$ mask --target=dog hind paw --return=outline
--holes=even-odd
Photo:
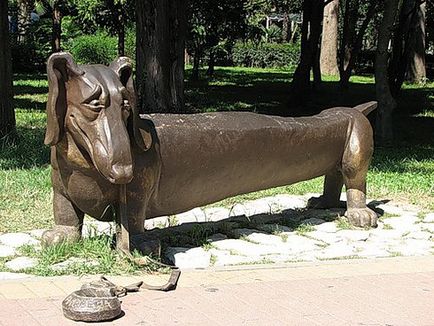
[[[348,219],[351,224],[357,227],[377,227],[377,221],[378,217],[376,213],[372,210],[367,207],[365,208],[350,208],[346,211],[345,215]]]

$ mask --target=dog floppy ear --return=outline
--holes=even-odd
[[[138,113],[136,94],[133,78],[133,70],[132,66],[131,61],[128,57],[120,57],[110,64],[110,68],[118,75],[121,82],[127,90],[130,104],[132,109],[132,113],[133,135],[136,143],[141,150],[146,151],[151,147],[152,143],[152,139],[150,130],[140,123],[139,111]]]
[[[46,109],[47,117],[47,125],[44,143],[51,146],[55,145],[60,141],[64,126],[64,120],[66,112],[67,104],[66,84],[71,77],[81,75],[84,73],[75,63],[71,55],[65,52],[58,52],[60,53],[55,53],[50,56],[47,63],[47,72],[49,91]]]

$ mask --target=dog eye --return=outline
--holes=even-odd
[[[88,103],[86,103],[83,105],[93,111],[98,112],[102,109],[104,108],[104,104],[103,106],[98,99],[95,99],[91,101]]]

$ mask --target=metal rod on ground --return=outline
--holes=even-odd
[[[120,187],[118,211],[117,221],[116,244],[117,249],[129,255],[130,251],[130,239],[128,223],[127,211],[127,201],[126,188],[126,184],[121,184]]]

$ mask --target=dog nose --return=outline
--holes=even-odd
[[[114,166],[113,164],[110,174],[110,180],[112,183],[119,184],[124,184],[128,183],[132,180],[133,176],[133,172],[132,165],[128,165],[116,164]]]

